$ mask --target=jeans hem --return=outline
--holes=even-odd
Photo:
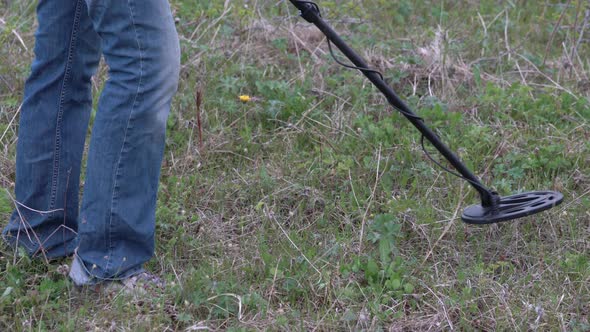
[[[145,271],[142,266],[130,269],[123,273],[116,276],[108,277],[102,277],[91,273],[88,269],[83,261],[75,251],[72,263],[70,267],[69,277],[73,282],[77,286],[91,286],[106,282],[120,281],[124,280],[141,273]]]
[[[74,254],[74,248],[76,245],[76,238],[73,238],[65,242],[47,249],[43,249],[25,240],[21,241],[22,237],[17,240],[17,237],[10,232],[5,230],[0,235],[0,240],[13,251],[18,251],[19,248],[24,249],[27,255],[32,258],[38,258],[42,257],[47,259],[52,260],[68,257]]]

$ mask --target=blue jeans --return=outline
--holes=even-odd
[[[177,88],[180,64],[180,48],[168,0],[40,0],[37,7],[38,29],[36,33],[35,56],[30,76],[26,82],[20,117],[16,161],[16,208],[1,235],[10,245],[23,247],[30,256],[42,255],[52,258],[71,255],[75,250],[78,261],[93,280],[127,277],[142,270],[142,265],[153,256],[155,244],[155,210],[161,164],[165,142],[166,122],[172,98]],[[82,157],[92,108],[91,78],[96,71],[102,53],[109,68],[108,79],[101,94],[92,128],[82,200],[79,204]]]

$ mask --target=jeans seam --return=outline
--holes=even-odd
[[[112,192],[109,226],[108,238],[109,250],[106,267],[106,273],[110,270],[113,260],[112,256],[113,252],[113,216],[116,198],[118,197],[118,179],[120,175],[122,157],[127,143],[127,137],[133,115],[138,103],[138,98],[143,82],[143,62],[144,56],[139,34],[136,23],[134,10],[132,4],[131,5],[132,0],[127,0],[127,3],[131,20],[135,35],[135,39],[139,53],[140,71],[138,84],[131,110],[128,117],[123,139],[123,143],[120,151],[114,176]]]
[[[72,28],[72,32],[68,49],[67,59],[64,70],[64,76],[61,88],[56,125],[54,151],[54,156],[51,189],[51,193],[49,206],[49,210],[54,209],[55,206],[59,181],[61,157],[61,128],[64,109],[65,95],[70,76],[74,54],[74,49],[77,39],[81,13],[81,9],[80,0],[76,2],[76,5],[73,25]]]

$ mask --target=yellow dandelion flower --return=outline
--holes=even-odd
[[[251,97],[247,95],[240,95],[239,98],[240,101],[245,103],[251,101]]]

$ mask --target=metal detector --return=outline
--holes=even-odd
[[[480,181],[438,137],[432,130],[425,125],[423,119],[415,114],[396,94],[393,90],[385,81],[382,74],[375,70],[369,68],[366,62],[353,50],[341,38],[322,18],[318,5],[311,1],[289,0],[293,5],[298,8],[302,17],[307,21],[313,24],[327,37],[332,55],[331,42],[355,65],[343,64],[334,57],[337,62],[346,67],[359,70],[381,91],[391,105],[412,123],[422,134],[422,145],[424,145],[424,137],[428,140],[460,174],[458,174],[447,169],[431,158],[435,163],[451,173],[467,181],[477,190],[481,199],[481,204],[473,205],[465,209],[461,217],[464,222],[472,224],[491,224],[528,216],[549,209],[563,202],[563,195],[555,191],[538,191],[522,193],[505,197],[501,197],[498,193],[487,188]]]

